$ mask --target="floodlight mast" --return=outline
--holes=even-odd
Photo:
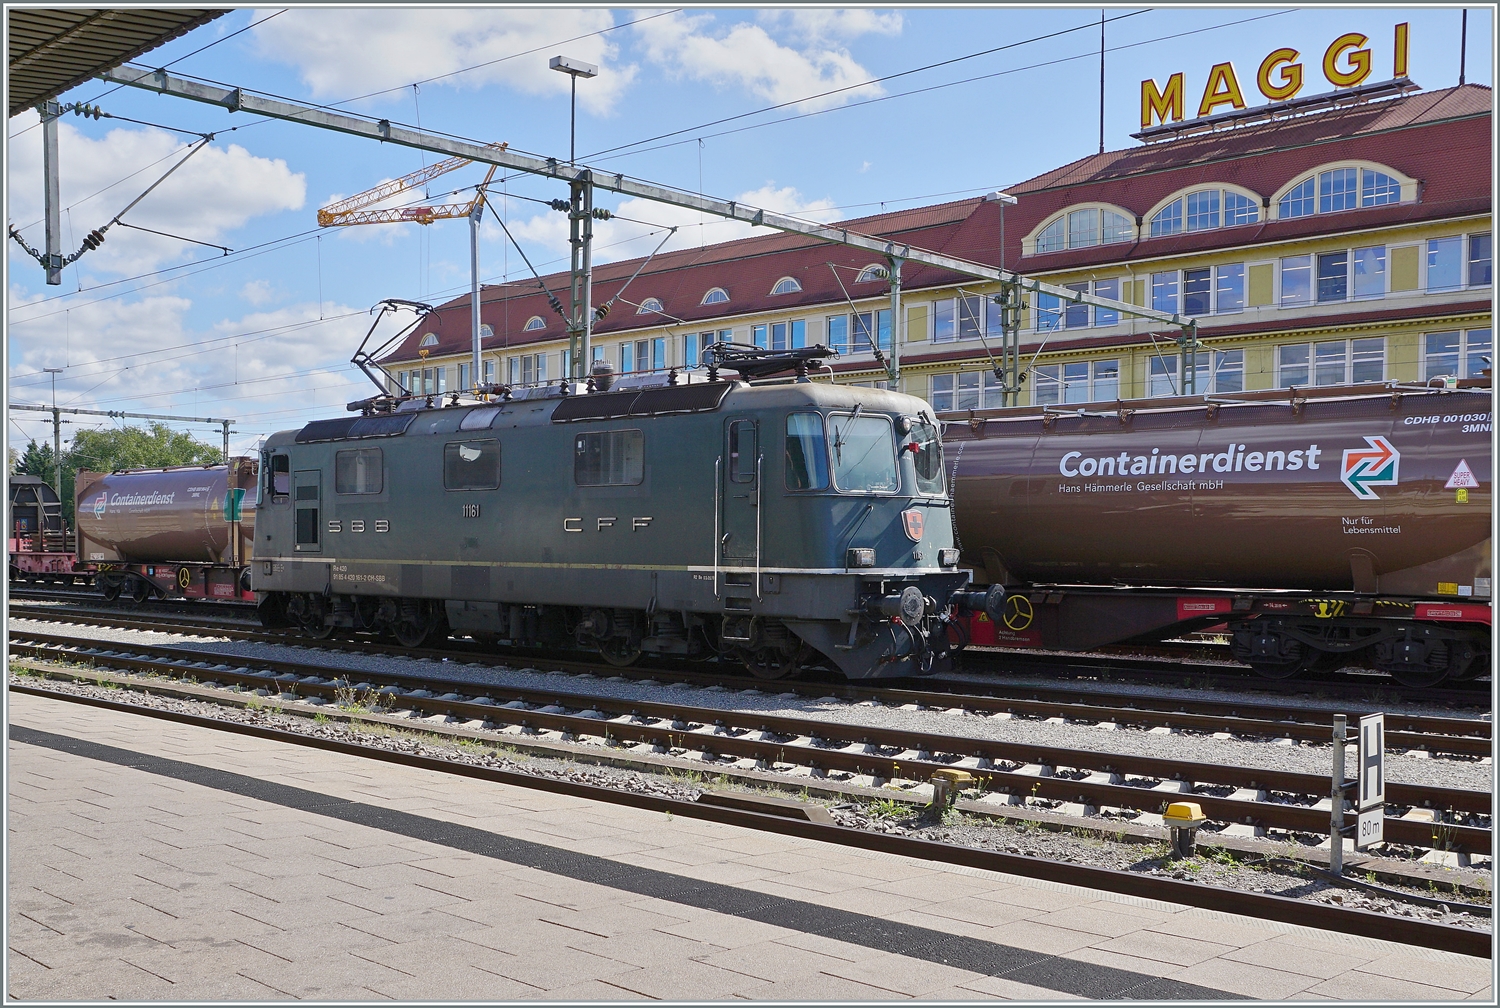
[[[238,88],[227,88],[173,76],[164,71],[128,64],[98,75],[100,80],[226,108],[432,152],[456,156],[561,181],[582,188],[592,209],[592,190],[596,188],[856,248],[888,256],[891,242],[874,236],[649,183],[617,173],[598,172],[586,166],[561,165],[556,158],[543,158],[507,150],[499,151],[476,142],[432,135],[393,125],[387,120],[373,121],[312,106],[263,97]],[[903,247],[902,259],[1001,284],[1019,298],[1026,292],[1058,298],[1061,303],[1090,305],[1182,329],[1184,349],[1196,353],[1196,319],[1173,312],[1164,312],[1035,280],[1007,270],[916,247]],[[586,221],[580,221],[582,251],[587,251],[592,230]],[[580,211],[584,200],[572,199],[569,213]],[[584,319],[591,324],[591,311],[583,312]]]

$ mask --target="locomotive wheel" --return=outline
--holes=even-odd
[[[598,642],[597,647],[600,655],[610,664],[617,667],[626,667],[633,664],[639,659],[642,653],[639,640],[628,637],[611,637]]]
[[[421,647],[428,639],[431,634],[432,626],[428,621],[417,618],[408,617],[397,620],[391,627],[392,632],[398,643],[405,647],[412,648]]]
[[[788,677],[799,670],[801,662],[810,650],[805,645],[790,656],[776,648],[764,648],[741,654],[741,660],[749,672],[756,678],[764,680],[778,680]]]
[[[334,637],[339,628],[335,626],[325,625],[321,623],[315,624],[304,624],[302,628],[303,632],[314,639],[321,640],[325,640]]]

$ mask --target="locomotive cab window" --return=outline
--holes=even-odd
[[[290,479],[289,456],[282,454],[271,455],[270,464],[267,470],[267,476],[269,495],[273,502],[286,502],[290,493]]]
[[[895,493],[900,489],[892,425],[889,417],[857,414],[831,415],[833,463],[833,475],[837,489],[850,492]]]
[[[644,465],[643,434],[641,430],[620,430],[579,434],[575,439],[575,483],[580,486],[640,485],[643,481]]]
[[[336,452],[335,481],[335,492],[340,495],[363,494],[379,494],[383,488],[383,452],[378,447],[340,451]]]
[[[500,484],[500,441],[492,439],[448,443],[444,447],[444,486],[450,490],[478,490],[497,489]]]
[[[916,446],[910,449],[913,453],[919,493],[939,496],[944,493],[943,464],[941,438],[937,427],[923,420],[916,420],[912,425],[911,433],[904,438],[906,444]]]
[[[800,412],[788,414],[786,440],[786,486],[788,490],[821,490],[827,488],[829,476],[828,454],[823,417],[819,412]]]
[[[750,420],[737,420],[730,423],[728,432],[729,446],[729,474],[734,483],[753,483],[756,475],[756,437],[755,422]]]

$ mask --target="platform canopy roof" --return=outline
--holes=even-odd
[[[9,117],[54,97],[108,69],[121,65],[231,11],[227,9],[160,9],[12,8],[7,9]]]

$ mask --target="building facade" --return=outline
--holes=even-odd
[[[1446,375],[1470,378],[1489,366],[1492,342],[1491,91],[1469,85],[1274,118],[1186,135],[1081,159],[1006,190],[1014,204],[990,196],[847,221],[850,230],[1008,269],[1063,287],[1199,319],[1196,388],[1203,393],[1369,381],[1419,382]],[[868,252],[788,234],[774,234],[595,268],[593,304],[609,306],[594,328],[594,354],[622,373],[694,369],[705,346],[723,338],[775,349],[823,343],[839,351],[830,380],[887,384],[885,360],[899,357],[899,387],[944,410],[998,407],[999,312],[990,301],[998,286],[911,262],[903,267],[899,324],[894,326],[887,264]],[[1127,314],[1030,294],[1021,322],[1021,357],[1028,367],[1022,403],[1049,405],[1179,394],[1185,365],[1175,331]],[[445,303],[383,363],[406,391],[430,394],[472,387],[479,381],[519,386],[559,381],[569,373],[566,323],[534,280],[482,288],[483,375],[471,376],[470,298]],[[566,300],[568,275],[544,276],[545,287]]]

